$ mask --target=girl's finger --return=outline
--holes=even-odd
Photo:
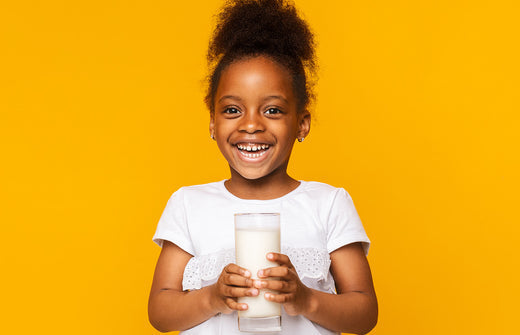
[[[255,287],[263,289],[271,290],[276,291],[282,293],[287,293],[294,292],[296,288],[295,283],[292,281],[270,280],[256,280],[255,283]]]
[[[225,301],[226,305],[232,310],[245,310],[248,308],[247,304],[242,303],[238,303],[237,301],[232,298],[227,298]]]
[[[228,286],[223,286],[222,291],[222,295],[230,298],[234,298],[250,296],[258,296],[259,292],[259,290],[255,288],[247,288]]]
[[[290,279],[292,278],[296,275],[294,271],[286,266],[278,266],[280,267],[275,267],[259,270],[258,275],[259,278],[276,277],[277,277],[285,279]]]
[[[224,272],[225,272],[229,274],[238,274],[245,277],[249,278],[251,277],[251,273],[250,271],[239,266],[233,263],[231,263],[226,266],[225,265]]]
[[[223,277],[223,281],[225,285],[228,285],[240,287],[252,287],[254,282],[252,279],[236,274],[228,274]]]
[[[292,301],[294,297],[294,294],[277,294],[269,292],[264,293],[264,297],[265,299],[273,302],[282,303],[286,303]]]
[[[274,262],[278,263],[280,265],[285,265],[292,268],[293,267],[291,262],[288,256],[280,253],[275,253],[271,252],[266,255],[267,259]]]

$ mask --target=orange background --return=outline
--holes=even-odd
[[[147,297],[159,248],[150,241],[169,195],[180,186],[227,179],[229,169],[208,134],[208,113],[203,104],[204,55],[213,18],[222,1],[33,1],[4,1],[0,6],[0,223],[0,262],[1,274],[0,334],[157,334],[147,321]],[[301,1],[296,2],[317,34],[320,71],[317,102],[311,134],[304,143],[296,145],[290,168],[295,178],[321,181],[345,188],[351,193],[373,244],[369,255],[380,304],[380,322],[371,334],[465,334],[516,333],[520,282],[517,246],[520,242],[518,203],[519,171],[519,9],[516,1]]]

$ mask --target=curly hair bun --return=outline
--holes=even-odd
[[[229,53],[248,54],[263,53],[277,55],[283,55],[300,59],[303,63],[314,62],[314,43],[313,36],[306,22],[299,17],[295,7],[283,0],[237,0],[235,1],[228,1],[217,19],[217,24],[208,52],[208,61],[212,62]]]

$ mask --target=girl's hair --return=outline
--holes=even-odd
[[[316,75],[315,45],[313,35],[307,24],[298,14],[294,6],[284,0],[229,0],[217,17],[217,24],[209,45],[207,56],[210,72],[208,80],[209,83],[205,100],[210,112],[214,114],[214,99],[219,81],[223,70],[232,63],[236,61],[258,56],[265,56],[287,69],[291,75],[299,113],[304,110],[314,98],[312,90],[312,82]]]

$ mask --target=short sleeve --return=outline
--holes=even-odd
[[[329,253],[343,246],[357,242],[361,242],[364,248],[365,254],[368,254],[370,243],[350,195],[343,189],[338,189],[332,203],[328,220],[328,225],[327,248]]]
[[[157,225],[156,231],[153,237],[153,241],[162,247],[164,239],[165,240],[172,242],[185,251],[194,256],[194,249],[189,230],[188,224],[186,218],[186,214],[184,202],[184,192],[182,187],[172,195],[167,203],[167,204]]]

